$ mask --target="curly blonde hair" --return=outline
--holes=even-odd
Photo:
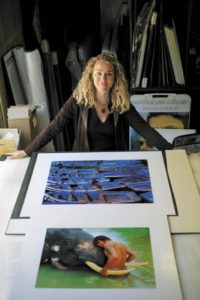
[[[114,82],[112,87],[110,91],[111,107],[111,111],[117,111],[120,113],[127,111],[130,107],[130,98],[127,81],[125,77],[124,69],[118,60],[116,54],[112,52],[103,52],[97,56],[91,58],[87,63],[85,69],[79,82],[77,86],[73,92],[73,96],[76,100],[78,104],[82,104],[86,107],[93,107],[95,104],[95,88],[93,82],[92,76],[95,65],[97,61],[102,60],[108,62],[113,65],[114,71]]]

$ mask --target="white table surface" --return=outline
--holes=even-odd
[[[19,160],[10,160],[0,161],[0,202],[1,206],[0,211],[0,300],[8,300],[8,295],[12,285],[12,280],[14,277],[21,249],[23,245],[23,236],[4,235],[16,201],[17,196],[21,186],[29,162],[29,158]],[[173,234],[172,239],[180,280],[184,300],[200,300],[200,294],[200,234]],[[198,163],[200,160],[200,156],[198,156]],[[195,173],[197,168],[195,163]]]

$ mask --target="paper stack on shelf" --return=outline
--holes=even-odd
[[[132,64],[133,72],[133,81],[132,83],[133,87],[139,87],[141,83],[142,74],[146,49],[148,41],[148,32],[153,12],[154,9],[156,4],[155,0],[154,0],[150,3],[151,2],[146,2],[143,7],[137,19],[137,22],[134,30],[133,37],[132,53],[133,59],[133,66]]]
[[[173,72],[174,73],[175,81],[177,84],[184,85],[185,83],[184,75],[183,70],[180,53],[177,36],[175,26],[175,24],[172,20],[172,26],[165,25],[164,28],[164,32],[166,39],[167,46],[171,63]]]
[[[156,28],[157,12],[154,11],[152,14],[150,27],[149,28],[149,35],[147,47],[146,51],[146,55],[144,65],[143,75],[141,85],[142,87],[146,88],[152,80],[151,76],[152,72],[153,63],[154,59],[155,49]]]
[[[139,13],[135,26],[133,35],[132,54],[132,88],[148,88],[154,86],[164,87],[181,85],[185,85],[185,81],[179,46],[174,20],[170,18],[170,24],[165,24],[163,20],[163,11],[158,12],[154,1],[150,2],[146,2]]]

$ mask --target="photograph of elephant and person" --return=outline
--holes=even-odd
[[[156,286],[154,267],[151,245],[150,232],[149,228],[145,227],[139,227],[133,228],[128,227],[124,228],[48,228],[46,232],[36,283],[35,288],[108,288],[155,288]]]
[[[153,203],[153,197],[149,171],[147,160],[98,160],[96,161],[53,161],[51,164],[46,187],[43,199],[43,204],[83,204],[114,203]]]

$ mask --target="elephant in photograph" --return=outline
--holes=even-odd
[[[100,266],[104,266],[106,262],[106,256],[101,248],[93,244],[94,237],[83,229],[75,228],[69,228],[71,229],[63,228],[59,228],[51,229],[51,228],[47,230],[41,259],[41,263],[49,263],[55,268],[61,270],[74,269],[86,266],[85,265],[85,261],[90,261]]]

